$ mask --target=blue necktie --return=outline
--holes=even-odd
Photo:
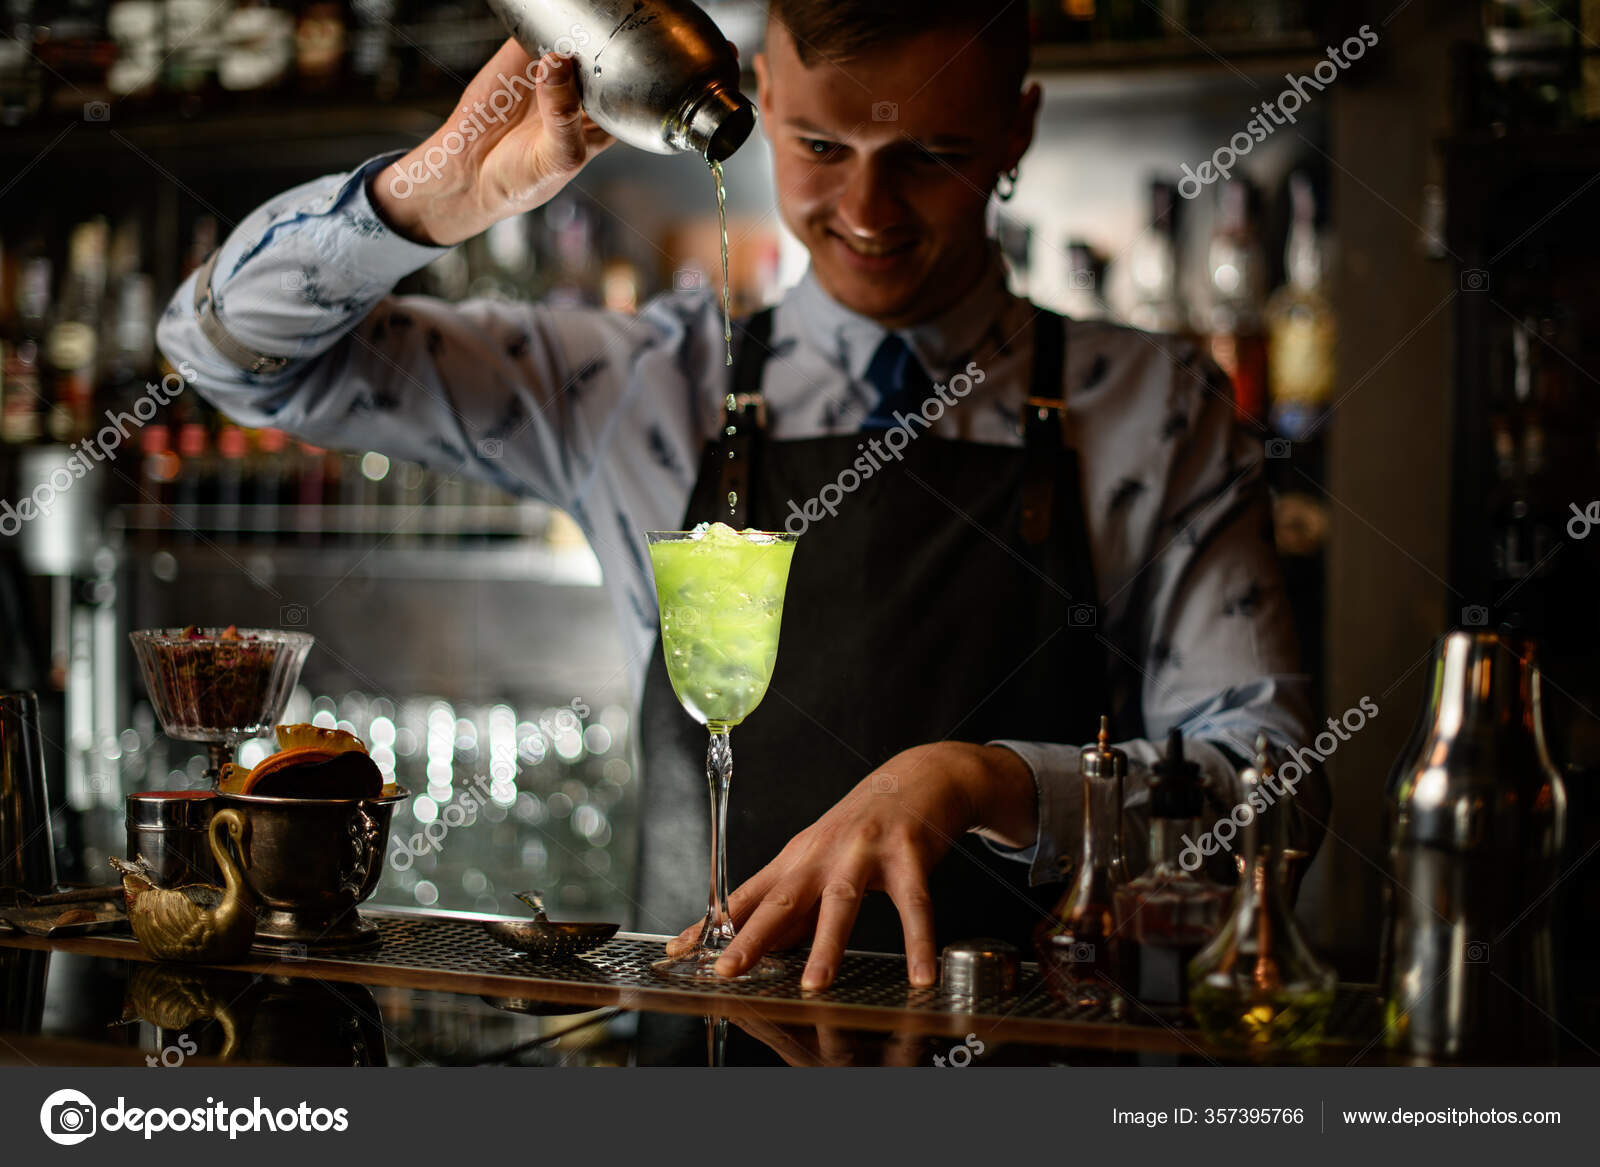
[[[879,345],[865,373],[865,380],[879,393],[879,401],[872,412],[862,423],[861,429],[886,429],[896,425],[895,413],[908,414],[920,409],[932,390],[931,379],[904,341],[896,334],[890,332]]]

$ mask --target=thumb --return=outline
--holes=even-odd
[[[576,169],[586,158],[587,148],[583,115],[574,59],[549,52],[541,60],[536,79],[537,101],[547,158],[554,165],[567,169]]]

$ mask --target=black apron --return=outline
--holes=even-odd
[[[999,738],[1075,743],[1092,740],[1109,697],[1076,453],[1063,441],[1064,321],[1042,310],[1036,319],[1034,368],[1020,448],[942,439],[920,428],[897,462],[891,459],[799,537],[789,578],[775,673],[763,703],[731,734],[734,768],[728,817],[728,887],[735,890],[876,768],[904,749],[945,739],[980,743]],[[767,439],[760,390],[772,320],[770,308],[743,323],[723,432],[708,444],[682,527],[715,520],[776,531],[845,470],[881,430],[789,441]],[[674,933],[704,916],[708,887],[710,802],[704,763],[708,733],[683,710],[672,691],[658,643],[648,671],[641,709],[643,796],[636,928]],[[1022,944],[1061,893],[1058,886],[1027,887],[1027,865],[996,854],[968,835],[936,867],[930,877],[937,943],[989,935]],[[903,952],[900,919],[886,893],[866,896],[850,947]],[[740,513],[730,514],[729,490],[738,494]]]

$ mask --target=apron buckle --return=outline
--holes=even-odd
[[[725,403],[725,426],[736,426],[754,409],[754,424],[757,429],[765,430],[767,423],[767,406],[764,395],[760,393],[729,393]]]

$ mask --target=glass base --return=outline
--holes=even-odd
[[[763,957],[738,976],[724,977],[714,972],[714,966],[723,953],[719,950],[702,948],[679,957],[663,959],[651,965],[652,972],[659,977],[677,980],[691,980],[713,983],[740,983],[769,980],[784,976],[789,969],[781,959],[769,956]]]

